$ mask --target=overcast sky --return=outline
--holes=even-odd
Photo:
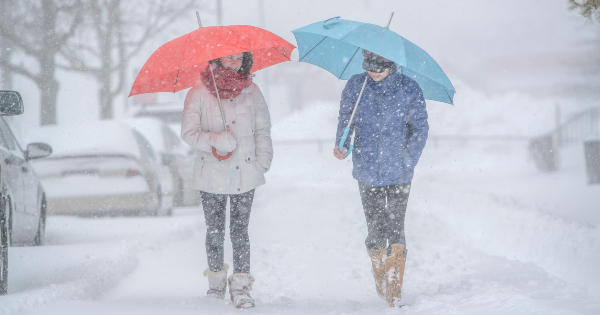
[[[223,24],[247,24],[264,27],[295,44],[292,30],[314,22],[336,16],[348,19],[385,25],[392,11],[395,12],[390,28],[426,50],[437,60],[454,83],[463,82],[474,89],[488,93],[516,91],[546,96],[558,91],[570,98],[585,96],[593,100],[600,97],[600,22],[591,22],[569,9],[567,0],[458,0],[454,1],[432,0],[404,1],[329,0],[288,1],[274,0],[223,0]],[[97,117],[95,83],[90,78],[59,72],[57,77],[61,83],[59,98],[59,121],[65,121],[75,117]],[[133,83],[133,71],[140,68],[153,51],[165,42],[195,29],[197,25],[195,14],[191,11],[177,20],[176,31],[165,33],[149,42],[144,50],[130,64],[129,80]],[[32,83],[20,78],[15,85],[28,99],[28,121],[37,122],[38,91]],[[295,88],[303,84],[314,86],[316,76],[331,84],[330,91],[340,89],[344,82],[337,82],[324,71],[312,71],[310,81],[284,85]],[[215,0],[205,0],[207,7],[198,6],[205,26],[216,25]],[[300,71],[312,70],[310,65],[298,64],[296,51],[292,57],[293,62],[275,67],[267,71],[291,70]],[[286,96],[273,94],[272,101],[287,101]],[[264,6],[264,26],[261,19],[261,2]],[[260,71],[257,76],[259,82],[266,71]],[[122,107],[126,99],[124,95],[117,107]],[[339,92],[335,91],[330,94],[338,98]]]
[[[289,1],[264,0],[266,28],[295,43],[291,30],[313,22],[335,16],[383,25],[386,24],[391,12],[395,12],[391,25],[392,29],[428,51],[452,77],[459,76],[466,80],[480,79],[481,71],[487,72],[497,66],[536,69],[543,67],[562,66],[553,64],[565,62],[564,58],[578,58],[583,63],[588,62],[593,52],[600,49],[600,23],[591,23],[574,11],[568,11],[568,0],[493,0],[489,1],[469,0],[446,1],[440,0],[398,1],[335,0],[329,1]],[[261,24],[259,0],[249,1],[223,1],[223,24]],[[209,15],[205,19],[207,24],[215,24],[217,19]],[[214,5],[214,1],[208,1],[208,5]]]

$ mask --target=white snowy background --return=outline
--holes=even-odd
[[[454,106],[428,101],[430,138],[417,167],[406,217],[408,257],[404,288],[405,308],[391,310],[376,295],[364,243],[366,228],[356,182],[351,178],[351,162],[334,160],[331,153],[337,118],[337,100],[344,83],[319,68],[294,61],[257,73],[256,80],[267,96],[272,116],[275,157],[265,185],[257,190],[250,225],[252,272],[256,279],[253,293],[258,307],[243,312],[255,314],[600,314],[600,185],[587,185],[582,143],[569,146],[560,151],[561,170],[551,174],[539,172],[526,152],[529,138],[554,129],[557,106],[564,120],[575,112],[600,104],[600,26],[567,9],[567,0],[537,1],[313,1],[297,2],[265,0],[264,26],[295,44],[290,29],[333,16],[385,25],[391,11],[396,11],[391,28],[427,50],[445,69],[457,89]],[[201,272],[207,267],[204,248],[204,221],[199,207],[176,209],[173,217],[84,218],[56,216],[48,217],[46,246],[10,248],[9,295],[0,297],[0,314],[238,314],[229,302],[204,298],[207,284]],[[78,76],[59,72],[62,89],[59,94],[59,124],[97,118],[94,82]],[[17,77],[15,87],[23,94],[27,114],[9,119],[15,129],[29,140],[38,120],[38,95],[31,83]],[[250,24],[260,26],[259,1],[224,1],[224,24]],[[183,25],[180,33],[165,35],[165,41],[195,28],[193,12],[178,22]],[[123,119],[132,105],[124,98],[117,113]],[[139,66],[161,42],[153,42],[138,60]],[[214,16],[207,12],[204,24],[215,24]],[[226,260],[231,261],[231,247],[226,239]],[[181,100],[181,95],[163,95],[165,99]],[[310,141],[299,145],[295,140]]]

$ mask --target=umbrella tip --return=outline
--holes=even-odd
[[[332,24],[335,24],[339,22],[338,20],[342,17],[339,16],[335,16],[335,17],[330,18],[323,21],[323,27],[327,29],[331,27]]]
[[[198,11],[196,9],[196,15],[199,28],[203,27],[202,26],[200,15]]]
[[[392,19],[394,15],[394,11],[392,11],[387,25],[386,28],[389,29]]]

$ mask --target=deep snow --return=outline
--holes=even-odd
[[[539,1],[510,0],[492,3],[473,0],[454,2],[431,1],[387,2],[337,0],[326,2],[296,3],[294,7],[284,1],[263,1],[267,11],[261,21],[257,2],[224,2],[224,24],[260,24],[293,42],[290,30],[312,21],[337,16],[376,23],[385,23],[391,11],[397,12],[391,27],[424,48],[441,63],[457,88],[455,107],[428,101],[432,134],[416,172],[406,222],[409,254],[405,286],[406,308],[391,311],[376,296],[363,243],[366,229],[355,182],[350,177],[351,162],[340,162],[331,157],[338,97],[344,82],[313,66],[294,62],[257,72],[256,80],[263,89],[274,119],[275,158],[265,186],[258,189],[250,227],[257,308],[247,312],[254,314],[364,314],[387,313],[435,314],[600,314],[600,210],[600,186],[585,186],[582,148],[574,145],[561,152],[562,170],[552,175],[537,172],[525,151],[527,138],[553,128],[554,108],[558,103],[564,116],[598,103],[598,26],[567,10],[567,0]],[[203,299],[206,290],[203,221],[199,208],[176,209],[174,217],[149,218],[101,218],[49,217],[47,246],[10,248],[10,295],[0,297],[0,314],[238,314],[228,302]],[[58,71],[60,84],[58,122],[97,120],[96,84],[91,78]],[[38,92],[34,84],[16,75],[14,87],[23,93],[26,111],[22,117],[10,117],[16,133],[26,133],[39,122]],[[181,16],[179,34],[168,33],[150,43],[130,66],[137,69],[159,44],[196,27],[195,15]],[[458,135],[511,135],[511,140],[470,141],[435,136]],[[208,26],[216,24],[211,5],[199,7]],[[127,114],[127,107],[117,103],[115,114],[121,118]],[[271,88],[264,86],[269,72]],[[306,139],[322,141],[305,145]],[[326,98],[333,101],[313,104]],[[226,257],[231,262],[230,245]]]
[[[416,173],[408,208],[406,227],[409,253],[404,286],[405,308],[390,310],[376,295],[363,242],[366,230],[356,183],[351,177],[351,162],[333,159],[331,151],[337,109],[335,104],[317,104],[277,122],[274,127],[275,158],[265,186],[258,189],[251,219],[252,271],[256,279],[254,291],[258,307],[247,312],[253,314],[372,314],[381,313],[438,314],[593,314],[600,312],[600,272],[600,236],[599,225],[600,186],[586,186],[583,169],[577,161],[578,149],[572,148],[564,170],[556,174],[540,174],[526,157],[526,141],[497,141],[429,140]],[[207,285],[202,273],[206,267],[203,218],[198,208],[178,209],[173,217],[148,218],[101,218],[50,217],[48,221],[47,246],[10,248],[10,295],[0,298],[0,314],[234,314],[238,312],[227,302],[204,298]],[[442,131],[434,122],[458,109],[433,102],[429,105],[433,132]],[[322,145],[292,143],[291,139],[325,139]],[[231,262],[231,248],[227,240],[226,259]]]

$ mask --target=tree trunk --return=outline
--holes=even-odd
[[[105,24],[106,30],[99,32],[99,43],[101,55],[101,67],[98,78],[101,86],[98,92],[99,94],[100,119],[104,120],[113,118],[112,97],[111,93],[113,81],[112,79],[113,57],[112,58],[114,29],[114,10],[120,10],[119,6],[115,7],[114,1],[112,1],[106,13],[108,16],[109,22]]]
[[[57,8],[53,1],[42,1],[42,9],[45,13],[42,20],[43,26],[43,30],[47,33],[43,37],[43,44],[44,50],[39,57],[39,63],[40,71],[39,80],[36,82],[40,90],[40,125],[56,124],[57,120],[56,115],[57,111],[56,104],[59,84],[55,78],[55,74],[56,66],[55,57],[58,50],[57,46],[56,29]]]
[[[40,125],[49,125],[57,123],[57,112],[56,103],[59,85],[57,81],[54,78],[52,73],[52,76],[47,77],[43,83],[38,85],[40,92],[40,102],[41,106],[40,111]]]
[[[106,73],[103,70],[100,78],[101,82],[101,86],[99,90],[100,119],[105,120],[113,118],[113,114],[112,101],[110,87],[112,83],[111,72]]]
[[[0,70],[0,89],[12,89],[12,72],[5,67],[1,67]],[[10,63],[11,53],[10,47],[8,41],[0,36],[0,60]],[[4,1],[0,1],[0,19],[5,20],[9,20],[8,14],[11,12],[6,9],[7,5]]]
[[[11,71],[4,67],[1,69],[0,84],[0,89],[6,89],[11,90],[12,88],[12,84],[13,80]],[[11,51],[7,49],[0,49],[0,60],[3,60],[7,62],[10,62],[11,55]],[[0,40],[0,46],[3,47],[6,45],[3,45],[1,38]]]

